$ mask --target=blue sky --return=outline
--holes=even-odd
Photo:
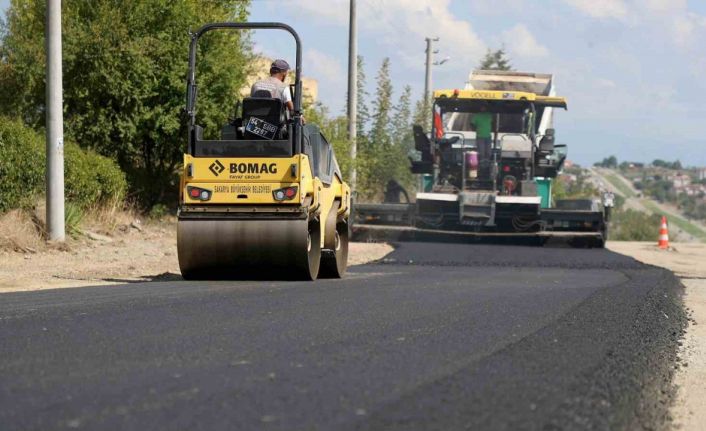
[[[706,45],[700,43],[706,35],[706,2],[665,0],[358,0],[359,30],[359,53],[366,58],[369,92],[374,90],[373,78],[382,58],[391,57],[394,86],[398,90],[408,83],[412,86],[416,97],[420,97],[424,83],[424,36],[439,36],[439,57],[451,56],[449,63],[434,68],[434,87],[461,87],[488,47],[506,47],[517,70],[554,73],[558,92],[569,99],[569,111],[558,113],[556,124],[559,140],[569,145],[569,158],[585,164],[615,153],[619,159],[650,161],[656,158],[679,159],[688,164],[706,165],[706,112],[701,103],[706,93]],[[347,0],[302,0],[296,1],[254,0],[251,20],[278,20],[290,23],[300,32],[305,46],[306,74],[319,78],[322,102],[339,111],[345,101],[345,72],[347,64]],[[261,37],[255,40],[268,55],[284,52],[287,45],[278,38]]]
[[[651,161],[656,158],[679,159],[690,165],[706,165],[706,110],[702,102],[706,97],[706,43],[706,1],[678,0],[358,0],[359,30],[359,54],[365,58],[369,93],[374,92],[374,78],[383,57],[391,58],[393,85],[398,92],[407,84],[412,86],[416,98],[420,97],[424,83],[424,37],[438,36],[439,57],[452,57],[446,64],[433,68],[434,87],[460,88],[488,48],[505,46],[516,70],[554,73],[558,93],[569,98],[569,111],[558,113],[556,123],[558,140],[569,145],[569,158],[585,165],[614,153],[621,160]],[[253,0],[251,21],[282,21],[290,24],[300,33],[304,45],[304,74],[318,79],[320,100],[337,114],[343,110],[346,91],[348,0]],[[283,33],[259,32],[253,38],[257,48],[268,55],[283,57],[293,61],[293,45]],[[9,0],[0,0],[0,8],[5,8]]]

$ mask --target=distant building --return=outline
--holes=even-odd
[[[674,188],[678,190],[683,189],[691,184],[691,176],[681,173],[676,174],[667,178],[672,182]]]
[[[560,182],[567,186],[577,181],[578,179],[577,175],[565,173],[561,173],[557,178]]]
[[[692,196],[696,197],[703,196],[706,192],[706,186],[698,184],[692,184],[685,187],[681,192],[685,193],[688,196]]]
[[[706,168],[698,168],[697,171],[697,178],[702,181],[705,180],[706,180]]]
[[[312,78],[303,77],[302,80],[303,96],[305,104],[315,104],[318,100],[318,81]]]
[[[248,97],[252,84],[259,80],[266,78],[269,74],[269,70],[273,59],[261,56],[257,56],[251,63],[251,69],[240,92],[241,97]],[[318,99],[318,81],[314,79],[302,76],[303,100],[304,105],[308,105],[316,103]],[[290,85],[294,80],[294,71],[290,71],[288,82]]]

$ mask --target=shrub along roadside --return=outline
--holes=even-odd
[[[68,143],[65,147],[65,180],[66,200],[75,204],[82,208],[106,203],[110,201],[119,201],[124,198],[127,187],[125,175],[119,167],[117,163],[90,150],[84,150],[74,143]]]
[[[660,221],[660,216],[630,209],[615,208],[609,231],[609,240],[620,241],[657,241],[657,231]]]
[[[0,117],[0,213],[16,208],[29,208],[44,191],[46,158],[45,153],[45,141],[43,136],[24,125],[21,121]],[[115,162],[94,152],[83,150],[71,141],[65,144],[65,199],[81,208],[122,200],[125,196],[127,185],[125,175]]]
[[[42,140],[33,130],[25,126],[20,122],[0,117],[0,213],[16,208],[24,208],[31,206],[38,192],[42,189],[44,182],[45,153],[42,148]]]

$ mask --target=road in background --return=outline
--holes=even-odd
[[[484,245],[405,243],[381,263],[356,267],[346,279],[314,282],[166,282],[2,294],[0,304],[0,421],[5,429],[404,429],[658,429],[669,425],[667,407],[673,398],[672,382],[678,341],[685,321],[680,302],[681,287],[671,272],[642,264],[609,251]]]
[[[589,173],[593,176],[593,183],[600,188],[605,188],[624,198],[626,208],[648,213],[667,216],[670,223],[670,232],[672,239],[685,242],[706,242],[706,228],[703,224],[689,220],[674,207],[643,196],[641,192],[635,189],[631,182],[617,171],[604,168],[593,167],[588,169]]]

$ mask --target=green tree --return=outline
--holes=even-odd
[[[656,159],[651,163],[653,167],[659,167],[667,169],[678,170],[682,170],[683,166],[679,160],[677,160],[673,162],[666,161],[661,159]]]
[[[361,196],[367,198],[373,198],[381,196],[385,183],[391,177],[388,168],[389,150],[391,146],[390,129],[390,118],[392,106],[391,100],[393,88],[390,78],[390,60],[386,57],[383,61],[376,77],[376,89],[371,118],[372,122],[370,130],[363,139],[358,139],[358,157],[356,164],[359,174],[358,191]]]
[[[409,104],[410,90],[403,91],[401,102],[397,107],[393,109],[392,100],[393,88],[390,77],[390,61],[387,57],[383,61],[376,77],[376,89],[371,118],[372,122],[370,130],[363,144],[359,143],[359,157],[357,161],[358,172],[360,176],[358,192],[365,199],[379,199],[382,195],[388,181],[395,180],[403,184],[411,184],[411,177],[407,155],[408,149],[393,137],[396,130],[408,129],[410,113]]]
[[[147,206],[165,198],[165,191],[176,192],[175,172],[181,160],[186,138],[185,126],[180,117],[183,109],[189,38],[188,31],[203,23],[218,21],[244,21],[247,17],[249,1],[227,0],[203,2],[195,0],[170,1],[166,0],[117,1],[111,0],[63,0],[63,49],[65,133],[81,145],[115,159],[128,174],[132,189]],[[0,113],[17,115],[34,128],[44,125],[44,30],[45,0],[11,0],[0,48]],[[249,45],[247,36],[236,32],[220,32],[204,36],[199,48],[199,118],[209,134],[217,131],[233,109],[234,96],[245,81]]]
[[[358,55],[357,60],[357,110],[356,112],[357,116],[356,120],[357,134],[359,138],[364,136],[371,118],[370,113],[368,109],[367,102],[369,95],[366,88],[367,83],[366,79],[364,58]]]
[[[390,62],[389,58],[385,58],[382,63],[376,78],[376,98],[373,103],[372,125],[370,133],[370,141],[369,145],[379,148],[390,144],[391,140],[390,133],[391,126],[392,96],[393,89],[390,77]]]
[[[328,108],[318,101],[316,104],[305,108],[304,115],[308,123],[318,125],[322,133],[332,145],[340,168],[344,176],[348,175],[351,167],[350,153],[350,142],[348,138],[348,120],[347,116],[341,115],[334,117],[330,117]]]
[[[595,163],[594,165],[599,167],[610,168],[614,169],[618,167],[618,161],[616,157],[612,155],[606,158],[605,158],[600,162]]]
[[[554,201],[565,199],[581,199],[597,197],[599,196],[599,191],[588,181],[584,171],[580,169],[572,173],[577,178],[573,181],[565,181],[566,176],[563,174],[555,178],[552,182],[552,195]]]
[[[431,108],[424,98],[422,98],[416,102],[412,121],[414,125],[418,125],[422,126],[423,130],[427,132],[431,131]]]
[[[404,88],[397,103],[393,108],[392,127],[392,137],[393,147],[391,152],[391,156],[394,160],[393,165],[393,174],[395,179],[408,189],[414,185],[414,178],[410,170],[409,156],[414,148],[414,141],[412,129],[411,94],[411,88],[408,84]]]
[[[509,71],[513,70],[504,48],[501,48],[496,50],[492,50],[488,49],[483,59],[478,67],[481,70],[494,70]]]
[[[411,86],[407,85],[404,88],[397,103],[393,108],[392,129],[392,138],[394,143],[408,149],[411,147],[410,142],[412,140],[411,119]]]

